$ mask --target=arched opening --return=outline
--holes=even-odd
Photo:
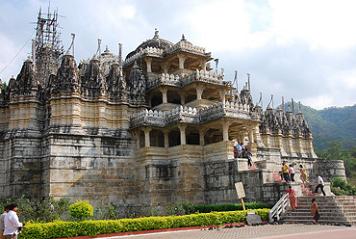
[[[150,146],[160,147],[164,147],[164,136],[163,132],[159,131],[161,130],[154,129],[152,131],[151,129],[150,136]]]
[[[188,103],[193,101],[197,99],[197,96],[195,90],[194,91],[190,91],[186,93],[185,99],[185,103]]]
[[[186,132],[186,140],[187,144],[194,145],[200,145],[200,141],[199,130],[195,128],[191,127],[187,127]]]
[[[170,147],[180,145],[181,142],[180,137],[180,133],[179,129],[175,129],[171,131],[170,131],[168,135],[169,139],[169,145]]]
[[[160,92],[157,92],[151,96],[151,107],[154,107],[158,105],[162,104],[162,96]]]
[[[205,134],[204,138],[205,144],[210,144],[219,142],[223,140],[222,130],[218,129],[209,129]]]
[[[216,89],[212,90],[214,89],[206,89],[203,91],[202,98],[203,99],[204,99],[212,101],[220,101],[220,97],[219,93]]]
[[[179,92],[168,90],[167,93],[168,103],[179,104],[181,103],[181,98],[179,94],[177,93]]]

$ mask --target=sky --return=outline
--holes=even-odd
[[[177,43],[184,32],[187,40],[196,45],[204,47],[207,52],[212,52],[212,57],[219,59],[219,68],[224,68],[225,80],[234,80],[234,70],[238,70],[238,83],[241,88],[247,78],[246,73],[251,73],[251,88],[254,100],[258,101],[259,95],[262,91],[264,107],[268,104],[270,96],[274,94],[274,105],[280,104],[282,95],[288,100],[290,98],[317,109],[335,106],[339,107],[356,104],[356,31],[354,25],[356,21],[356,1],[352,0],[129,0],[50,0],[51,9],[58,9],[63,43],[65,50],[70,45],[70,33],[75,33],[75,55],[77,62],[92,57],[96,51],[97,39],[102,39],[103,48],[107,45],[112,52],[118,52],[118,42],[122,43],[124,55],[135,49],[140,43],[153,37],[155,27],[159,30],[160,37]],[[31,40],[34,36],[34,26],[31,22],[35,22],[40,6],[44,12],[48,6],[49,0],[0,0],[0,78],[4,81],[18,74],[23,61],[27,58],[31,50]]]

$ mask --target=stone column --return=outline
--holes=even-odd
[[[199,141],[201,146],[204,146],[205,144],[205,138],[204,140],[205,133],[205,129],[199,129]]]
[[[202,95],[204,90],[204,87],[202,86],[197,86],[196,88],[197,100],[201,100],[202,99]]]
[[[151,68],[152,58],[145,58],[146,65],[147,73],[151,73],[152,72]]]
[[[184,93],[180,93],[181,105],[184,105],[185,103],[185,94]]]
[[[225,106],[225,90],[224,89],[219,91],[220,99],[224,106]]]
[[[254,143],[254,140],[253,129],[249,129],[248,135],[249,141],[250,144]]]
[[[140,147],[140,130],[136,131],[134,131],[133,134],[136,139],[136,148],[139,149]]]
[[[169,147],[169,130],[168,129],[164,129],[163,131],[164,135],[164,147],[167,148]]]
[[[186,145],[186,135],[185,128],[186,130],[186,125],[180,125],[178,126],[180,130],[180,137],[181,145]]]
[[[145,147],[150,147],[150,134],[151,128],[144,128],[145,142]]]
[[[179,69],[182,70],[184,69],[184,64],[186,57],[183,55],[178,55],[179,65]]]
[[[225,142],[229,141],[229,136],[228,132],[230,124],[229,122],[223,122],[222,124],[223,140]]]
[[[162,95],[162,102],[163,104],[168,103],[167,92],[167,88],[160,88],[160,91]]]
[[[258,148],[259,147],[264,147],[263,141],[262,141],[260,132],[259,131],[259,126],[257,125],[254,129],[254,138],[256,142]]]

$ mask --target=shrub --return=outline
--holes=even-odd
[[[15,199],[9,198],[0,201],[0,208],[3,208],[4,206],[14,202],[18,204],[19,211],[18,213],[21,221],[27,222],[28,221],[44,222],[48,222],[61,219],[65,219],[64,216],[66,211],[68,210],[69,202],[67,199],[54,200],[53,198],[47,198],[43,200],[31,200],[24,196]]]
[[[333,178],[331,182],[331,191],[336,195],[356,195],[356,186],[354,186],[346,182],[344,179],[335,177],[337,178]]]
[[[89,202],[85,201],[77,201],[69,206],[69,213],[72,219],[77,220],[82,220],[87,219],[91,217],[93,217],[94,212],[94,208],[93,207]]]
[[[87,236],[95,236],[101,234],[106,234],[119,232],[138,231],[158,229],[198,226],[217,225],[228,223],[242,222],[246,220],[247,210],[245,211],[219,212],[194,214],[179,216],[147,217],[130,219],[108,220],[93,220],[69,222],[57,221],[49,223],[28,223],[19,237],[19,239],[48,239],[64,237]],[[261,216],[262,220],[267,220],[269,209],[256,209],[255,213]]]
[[[218,212],[225,211],[223,212],[230,211],[234,211],[241,210],[243,209],[241,204],[201,204],[197,205],[187,204],[183,204],[183,209],[184,209],[186,213],[193,213],[197,212],[202,213]],[[271,205],[265,203],[259,202],[246,202],[245,205],[246,209],[254,209],[267,208],[271,208]]]

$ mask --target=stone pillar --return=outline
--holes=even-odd
[[[298,150],[301,157],[307,157],[306,152],[305,152],[303,143],[304,139],[303,139],[302,135],[298,135],[300,136],[295,140],[299,140],[297,141],[298,145]]]
[[[219,91],[220,99],[224,106],[225,106],[225,90],[224,89]]]
[[[228,132],[230,124],[229,122],[223,122],[222,124],[223,140],[225,142],[229,141],[229,136]]]
[[[205,133],[205,129],[199,129],[199,141],[201,146],[204,146],[205,144],[205,138],[204,140]]]
[[[248,136],[250,145],[251,144],[255,143],[254,142],[254,140],[253,129],[249,129]]]
[[[146,65],[147,73],[151,73],[152,72],[151,68],[152,58],[145,58]]]
[[[256,142],[258,148],[259,147],[264,147],[264,145],[262,141],[260,132],[259,131],[259,126],[257,125],[254,129],[254,138]]]
[[[145,142],[145,147],[150,147],[150,134],[151,128],[144,128]]]
[[[201,100],[202,99],[202,95],[204,90],[204,87],[202,86],[197,86],[196,88],[197,100]]]
[[[181,105],[184,105],[185,103],[185,94],[184,93],[180,93]]]
[[[179,69],[182,70],[184,69],[184,64],[186,57],[183,55],[178,55],[179,65]]]
[[[180,130],[180,137],[181,145],[186,145],[186,134],[185,129],[186,131],[186,126],[184,125],[180,125],[178,126]]]
[[[168,103],[167,92],[167,88],[160,88],[160,91],[162,95],[162,102],[163,104]]]
[[[169,133],[168,129],[164,129],[163,131],[164,135],[164,147],[167,148],[169,147]]]

